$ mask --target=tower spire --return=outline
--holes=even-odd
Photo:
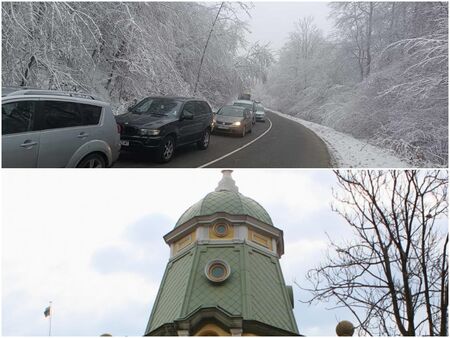
[[[228,191],[239,192],[239,188],[236,185],[231,175],[233,171],[234,170],[222,170],[223,177],[222,177],[221,181],[219,181],[218,185],[215,190],[216,191],[224,191],[224,190]]]

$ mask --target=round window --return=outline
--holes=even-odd
[[[216,236],[221,237],[225,237],[229,232],[229,228],[228,224],[224,223],[218,223],[214,225],[213,230]]]
[[[229,265],[225,261],[219,260],[209,261],[205,268],[205,274],[208,279],[213,282],[222,282],[228,278],[230,274],[231,271]]]

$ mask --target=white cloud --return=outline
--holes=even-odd
[[[169,249],[162,239],[163,235],[171,230],[179,216],[190,206],[215,188],[221,176],[219,170],[137,170],[132,172],[119,170],[92,171],[46,170],[24,171],[2,171],[3,186],[2,193],[3,252],[2,261],[3,335],[46,335],[48,327],[42,312],[51,299],[54,303],[55,315],[53,324],[56,335],[98,335],[104,332],[128,335],[142,335],[168,259]],[[303,267],[312,263],[323,243],[312,237],[310,232],[327,208],[329,196],[328,187],[333,177],[329,172],[299,171],[236,170],[233,175],[242,193],[256,200],[268,209],[277,226],[282,227],[287,223],[286,254],[282,260],[286,280],[301,273]]]

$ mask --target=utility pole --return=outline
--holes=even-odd
[[[203,51],[201,58],[196,80],[194,90],[194,97],[196,94],[198,85],[200,77],[201,71],[207,47],[208,47],[209,41],[210,39],[216,23],[218,19],[220,13],[224,4],[224,2],[222,2],[213,23],[206,42]]]

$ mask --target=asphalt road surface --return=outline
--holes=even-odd
[[[330,157],[326,145],[316,134],[302,125],[272,113],[267,112],[265,123],[258,122],[253,127],[252,133],[248,134],[244,137],[225,135],[212,135],[208,149],[203,151],[198,150],[195,144],[178,148],[172,161],[166,164],[160,164],[156,162],[151,154],[122,153],[114,168],[131,168],[135,167],[148,168],[195,168],[199,167],[214,168],[322,168],[331,166]]]

